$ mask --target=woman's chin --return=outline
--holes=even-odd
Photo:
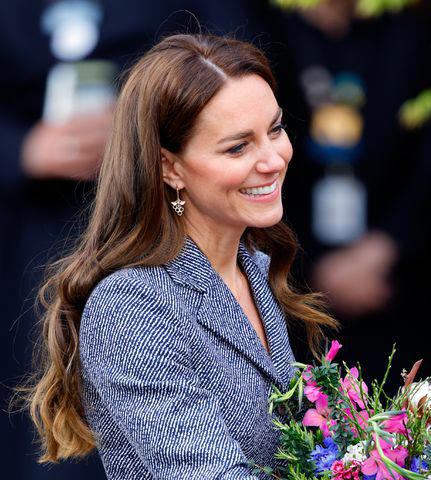
[[[275,212],[271,214],[266,214],[257,216],[249,221],[248,227],[261,228],[267,228],[273,226],[278,223],[282,220],[283,212],[282,208],[280,211]]]

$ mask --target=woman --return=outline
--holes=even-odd
[[[31,394],[31,413],[41,435],[45,461],[83,455],[98,447],[109,479],[253,479],[247,461],[273,466],[278,437],[266,407],[272,384],[286,390],[293,373],[285,317],[304,320],[311,349],[316,352],[322,325],[332,326],[335,322],[319,310],[318,296],[295,294],[286,281],[296,248],[294,236],[282,222],[281,186],[293,151],[281,121],[281,111],[274,96],[275,82],[264,55],[253,46],[236,40],[212,36],[176,35],[165,38],[144,56],[132,70],[118,100],[112,136],[102,166],[93,214],[86,232],[76,250],[56,266],[58,272],[49,279],[42,293],[47,309],[44,321],[44,359],[42,375]],[[257,250],[265,249],[269,257]]]

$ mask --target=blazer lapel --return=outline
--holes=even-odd
[[[280,388],[282,387],[282,381],[273,365],[270,357],[258,337],[253,327],[245,315],[234,297],[226,285],[220,280],[214,282],[213,288],[205,295],[197,317],[197,321],[235,348],[239,353],[243,355],[264,373]]]
[[[290,349],[287,339],[287,333],[283,331],[284,318],[272,295],[265,276],[257,266],[244,246],[240,244],[239,258],[248,277],[255,299],[256,303],[266,330],[271,356],[266,351],[250,322],[247,318],[233,295],[222,279],[212,267],[208,259],[191,239],[187,238],[183,250],[179,256],[165,267],[173,279],[180,283],[203,293],[202,302],[197,315],[197,321],[236,349],[271,379],[278,388],[285,389],[291,376],[291,367],[287,364],[293,357],[289,355]]]
[[[255,260],[250,254],[244,245],[240,243],[239,252],[239,258],[250,283],[256,305],[258,309],[266,331],[272,365],[276,370],[285,390],[288,387],[290,380],[294,374],[295,370],[291,363],[295,361],[290,345],[285,314],[276,300],[269,285],[266,272],[262,271],[261,267],[257,265]]]

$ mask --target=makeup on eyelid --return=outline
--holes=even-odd
[[[241,147],[245,147],[249,144],[247,142],[243,142],[243,143],[234,146],[225,151],[227,152],[226,153],[234,154],[238,154],[242,153],[242,151]],[[279,123],[279,124],[272,128],[271,132],[269,133],[275,133],[278,135],[282,131],[286,129],[286,125],[281,123]],[[253,132],[250,132],[250,133],[251,134],[246,136],[251,136]]]
[[[253,130],[246,130],[223,138],[218,141],[217,144],[226,143],[224,142],[231,141],[239,140],[241,139],[253,135]],[[277,112],[270,123],[270,125],[274,125],[277,121],[281,124],[281,119],[283,115],[283,111],[282,111],[281,107],[279,107]]]

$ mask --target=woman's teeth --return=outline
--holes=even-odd
[[[275,191],[276,187],[276,180],[272,185],[261,187],[256,187],[244,189],[240,189],[240,192],[244,194],[253,195],[266,195],[271,193]]]

